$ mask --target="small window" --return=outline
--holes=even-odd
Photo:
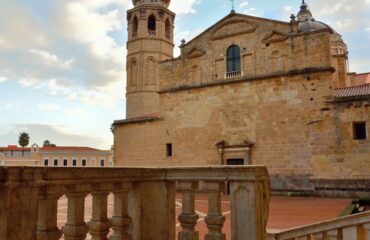
[[[48,166],[49,164],[49,163],[48,159],[44,159],[44,166]]]
[[[69,160],[65,159],[63,161],[63,166],[68,166],[68,161]]]
[[[167,157],[171,157],[173,153],[172,145],[173,144],[170,143],[166,144],[166,153]]]
[[[82,159],[81,164],[82,166],[86,166],[86,159]]]
[[[103,159],[101,160],[100,161],[100,166],[103,167],[105,166],[105,160]]]
[[[366,140],[367,138],[366,126],[366,122],[357,122],[353,123],[353,134],[354,140]]]
[[[54,165],[53,163],[54,166],[58,166],[58,159],[54,159]]]
[[[157,30],[156,29],[156,19],[154,15],[151,15],[148,20],[148,30],[153,31]]]
[[[72,164],[73,166],[77,166],[77,160],[75,159],[73,159]]]

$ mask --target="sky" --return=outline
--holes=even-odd
[[[114,120],[125,118],[125,62],[126,54],[125,43],[127,39],[126,24],[126,11],[133,6],[130,0],[0,0],[0,146],[17,145],[19,132],[27,132],[30,136],[30,144],[34,143],[41,144],[47,139],[60,146],[88,146],[109,150],[114,141],[109,127]],[[349,48],[350,71],[361,72],[370,72],[370,0],[307,0],[315,19],[327,23],[342,35]],[[231,0],[172,0],[170,9],[176,13],[175,32],[175,56],[179,54],[180,39],[190,40],[228,14],[231,9]],[[288,21],[291,13],[297,14],[301,0],[235,0],[235,12],[266,18]]]

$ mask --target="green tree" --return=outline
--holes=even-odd
[[[20,146],[24,147],[23,148],[29,144],[29,140],[30,138],[28,133],[24,132],[23,132],[21,133],[20,133],[18,142]]]
[[[56,147],[56,145],[52,143],[48,140],[45,140],[43,144],[43,147],[48,147],[46,146],[52,147]]]

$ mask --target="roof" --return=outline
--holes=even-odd
[[[19,147],[16,145],[8,145],[8,147],[0,147],[0,151],[31,151],[31,148],[26,148],[28,147],[22,148],[24,147]]]
[[[54,147],[50,146],[45,146],[47,147],[40,147],[39,150],[41,152],[62,152],[60,151],[67,152],[87,152],[98,151],[102,151],[104,150],[94,149],[96,148],[73,146],[58,146]],[[31,148],[24,148],[13,145],[9,145],[8,147],[0,147],[0,151],[31,151]]]
[[[356,74],[355,79],[355,85],[359,85],[370,84],[370,72],[366,73]]]
[[[334,93],[334,97],[337,98],[355,97],[366,96],[370,96],[370,84],[362,84],[364,85],[352,86],[354,87],[340,88],[335,90]]]
[[[57,146],[55,147],[51,146],[47,146],[45,147],[41,147],[39,151],[42,152],[61,152],[59,151],[68,152],[86,152],[99,151],[103,151],[98,149],[88,147],[84,147],[66,146]]]

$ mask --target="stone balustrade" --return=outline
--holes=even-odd
[[[148,30],[147,33],[148,36],[155,36],[156,34],[156,30]]]
[[[292,229],[278,233],[270,237],[270,239],[283,240],[302,240],[300,239],[309,240],[370,240],[370,212],[366,212],[364,213],[356,214],[327,221],[314,224]]]
[[[199,240],[199,234],[195,229],[199,217],[195,210],[195,192],[200,191],[208,193],[208,212],[205,220],[208,230],[204,240],[225,240],[225,234],[221,231],[226,218],[221,213],[221,193],[225,191],[225,186],[230,185],[231,217],[231,240],[261,240],[266,239],[265,229],[268,216],[269,192],[269,182],[266,167],[256,166],[245,167],[163,168],[71,168],[15,167],[0,167],[0,239],[13,240],[57,240],[62,237],[66,240],[80,240],[85,239],[87,235],[93,240]],[[67,221],[60,230],[57,225],[58,201],[63,196],[67,197]],[[176,209],[175,204],[176,192],[182,193],[182,213],[177,217],[182,228],[176,238]],[[91,220],[86,223],[84,219],[85,207],[85,198],[89,193],[92,197],[92,211]],[[108,196],[111,192],[114,196],[114,206],[112,219],[108,219],[107,214]]]
[[[240,77],[242,76],[242,72],[240,71],[236,71],[234,72],[229,72],[225,74],[225,79],[228,79]]]

